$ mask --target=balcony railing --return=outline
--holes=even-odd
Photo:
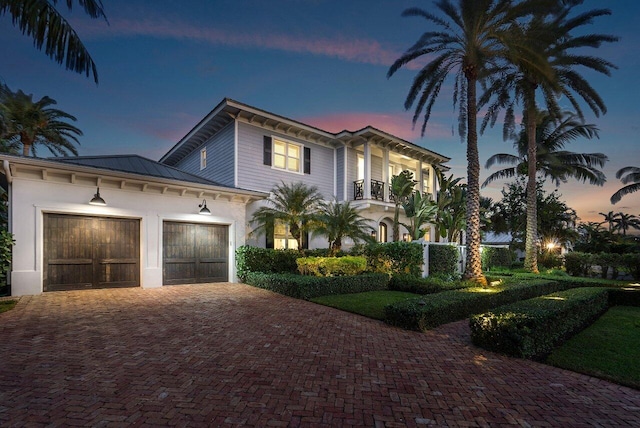
[[[370,198],[375,200],[384,201],[385,186],[384,182],[376,180],[371,180],[370,189]],[[354,200],[361,200],[365,199],[364,180],[355,180],[354,183]]]

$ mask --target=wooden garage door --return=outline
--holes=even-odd
[[[163,285],[214,282],[228,282],[228,226],[220,225],[183,223],[177,222],[164,222],[163,227]]]
[[[140,285],[140,220],[53,214],[44,214],[44,291],[117,287],[134,287]]]

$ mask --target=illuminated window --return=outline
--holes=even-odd
[[[358,153],[357,158],[357,180],[363,180],[364,178],[364,156]]]
[[[302,160],[302,149],[300,145],[294,143],[281,141],[274,139],[273,142],[273,161],[272,165],[276,168],[294,172],[301,172]]]
[[[202,148],[200,152],[200,170],[202,170],[206,168],[206,163],[207,159],[206,155],[206,148]]]
[[[423,170],[422,173],[423,188],[423,192],[427,193],[431,193],[430,179],[429,170]]]
[[[379,225],[378,232],[379,242],[387,242],[387,226],[385,223],[381,222]]]
[[[274,226],[274,249],[298,249],[298,245],[297,240],[292,237],[289,231],[289,227],[288,225],[276,220]]]

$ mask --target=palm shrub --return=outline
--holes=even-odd
[[[327,204],[321,204],[319,211],[315,218],[316,222],[313,233],[317,235],[322,235],[328,237],[330,251],[330,255],[334,255],[340,251],[342,247],[342,242],[345,237],[353,240],[356,244],[362,241],[367,242],[372,242],[371,233],[374,229],[368,224],[368,220],[361,216],[356,208],[350,205],[350,202],[342,202],[334,201]]]

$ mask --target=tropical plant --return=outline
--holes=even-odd
[[[272,233],[274,222],[281,222],[287,226],[291,235],[297,242],[298,250],[303,249],[302,236],[316,227],[318,210],[323,197],[315,186],[308,186],[301,182],[288,184],[283,181],[272,189],[269,197],[266,201],[267,205],[259,208],[254,213],[250,222],[254,229],[252,233],[258,234]]]
[[[418,192],[414,192],[403,204],[405,215],[409,220],[409,223],[401,223],[408,231],[412,240],[420,239],[425,236],[426,230],[421,227],[425,224],[434,222],[437,214],[438,208],[437,204],[431,199],[430,195]]]
[[[537,166],[536,114],[538,109],[536,95],[540,88],[547,109],[552,116],[560,117],[559,95],[566,97],[582,120],[583,114],[577,98],[582,98],[596,115],[606,112],[606,107],[598,94],[575,69],[580,66],[607,75],[616,66],[600,58],[585,55],[579,51],[589,47],[597,48],[604,42],[617,41],[616,37],[599,34],[575,36],[571,32],[586,24],[590,24],[597,17],[610,14],[609,10],[592,10],[570,18],[569,14],[581,1],[564,1],[556,3],[560,8],[539,8],[536,14],[525,23],[515,21],[511,27],[512,38],[526,41],[530,48],[535,51],[540,61],[533,61],[521,52],[518,46],[511,46],[509,62],[494,80],[480,101],[482,105],[494,96],[495,102],[490,105],[483,126],[495,123],[498,111],[506,107],[504,133],[506,138],[515,127],[515,105],[522,103],[528,139],[527,146],[528,174],[527,227],[525,268],[537,273],[537,214],[535,193]]]
[[[518,39],[507,38],[506,31],[513,20],[528,14],[541,3],[527,0],[514,3],[510,0],[458,0],[455,4],[450,0],[439,0],[434,2],[435,9],[442,13],[444,18],[419,8],[409,8],[403,12],[403,16],[422,17],[438,28],[424,33],[389,69],[386,77],[390,77],[402,67],[414,60],[427,56],[427,62],[420,70],[414,79],[404,104],[406,110],[415,105],[413,120],[414,125],[423,117],[421,132],[424,135],[431,111],[443,85],[453,76],[453,107],[459,106],[458,131],[461,137],[467,139],[467,193],[466,225],[467,231],[467,258],[465,266],[465,278],[484,284],[486,280],[482,273],[480,253],[480,225],[479,202],[480,198],[479,179],[480,171],[477,130],[477,83],[487,78],[492,65],[504,59],[506,54],[504,44],[517,43]],[[519,50],[528,53],[526,44]],[[533,51],[529,58],[536,60]]]
[[[390,187],[391,195],[395,205],[393,224],[393,241],[396,242],[400,240],[399,226],[400,224],[399,220],[400,208],[406,201],[414,191],[414,188],[417,183],[413,178],[413,173],[408,170],[404,170],[399,174],[392,177]]]
[[[617,171],[616,178],[621,180],[622,184],[626,185],[613,194],[610,199],[612,204],[615,204],[620,201],[622,197],[628,194],[633,193],[640,190],[640,167],[626,166]]]
[[[598,214],[604,216],[604,221],[599,224],[601,225],[606,223],[608,226],[608,232],[611,233],[615,230],[616,223],[618,215],[618,213],[614,213],[613,211],[609,211],[607,214],[601,212]]]
[[[588,252],[592,253],[609,252],[610,246],[614,240],[611,232],[602,228],[602,223],[595,222],[579,223],[577,230],[579,235],[574,247],[574,251],[581,252]]]
[[[627,236],[627,231],[630,229],[640,230],[640,219],[638,216],[630,214],[619,212],[616,216],[615,222],[615,226],[614,230],[621,231],[623,236]]]
[[[568,178],[574,178],[580,181],[596,185],[603,185],[606,180],[605,175],[597,168],[602,168],[608,159],[606,155],[599,153],[576,153],[562,150],[566,144],[580,137],[590,139],[597,136],[598,129],[592,124],[586,124],[573,112],[563,112],[560,118],[556,119],[547,112],[538,112],[536,131],[537,146],[536,150],[537,170],[542,177],[551,179],[555,184],[566,183]],[[517,155],[501,153],[491,156],[485,164],[485,168],[491,168],[494,164],[510,165],[514,166],[499,170],[491,174],[482,184],[483,188],[493,181],[500,179],[510,179],[517,175],[527,175],[528,169],[528,141],[527,128],[523,127],[518,137],[514,142],[514,147],[517,151]]]
[[[7,14],[11,16],[13,24],[24,34],[33,38],[34,46],[39,50],[45,49],[45,54],[59,64],[64,64],[66,69],[79,73],[85,73],[88,77],[91,73],[96,83],[98,83],[98,77],[96,65],[78,35],[68,22],[56,8],[59,0],[0,0],[0,16]],[[78,0],[77,4],[92,18],[102,18],[106,20],[101,0]],[[66,0],[59,3],[65,3],[70,12],[75,2],[71,0]]]
[[[316,217],[317,223],[313,232],[314,234],[327,236],[331,255],[334,255],[341,250],[343,238],[350,238],[356,243],[361,241],[372,242],[371,232],[375,230],[368,224],[368,220],[361,216],[356,208],[350,205],[350,202],[344,202],[332,201],[332,202],[320,205],[319,213]]]
[[[50,108],[58,103],[47,95],[34,103],[32,94],[27,95],[20,90],[14,93],[5,84],[0,84],[0,109],[4,125],[4,133],[0,138],[6,141],[5,147],[15,148],[17,144],[22,144],[22,154],[28,157],[30,153],[36,156],[36,146],[45,146],[53,155],[79,154],[74,144],[80,144],[77,137],[83,135],[79,129],[67,122],[67,120],[76,121],[75,117],[59,109]]]
[[[459,232],[464,229],[466,218],[466,184],[460,184],[461,178],[454,178],[453,174],[447,178],[440,170],[436,169],[436,177],[438,181],[438,191],[436,196],[437,214],[434,222],[436,226],[436,242],[443,238],[447,238],[450,243],[455,235],[459,237]]]

